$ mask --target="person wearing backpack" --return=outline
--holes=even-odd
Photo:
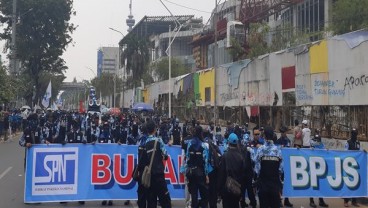
[[[222,202],[223,208],[234,208],[239,207],[239,203],[242,196],[242,191],[244,188],[247,169],[245,161],[240,150],[238,146],[238,137],[235,133],[231,133],[228,138],[228,148],[221,158],[219,171],[218,174],[218,189],[219,193],[222,198]]]
[[[209,207],[212,208],[217,208],[218,191],[217,190],[217,174],[220,167],[221,153],[220,149],[219,148],[214,141],[210,138],[206,141],[208,142],[209,152],[208,164],[209,166],[209,175],[208,173],[209,181]]]
[[[299,125],[299,121],[296,119],[294,122],[295,125],[294,130],[294,138],[293,145],[294,147],[298,147],[301,148],[303,144],[302,135],[302,130],[300,126]]]
[[[193,127],[190,125],[188,125],[187,128],[187,132],[186,136],[182,138],[181,144],[183,159],[182,166],[180,170],[180,173],[184,174],[185,178],[185,184],[186,182],[185,189],[185,208],[190,208],[191,202],[191,197],[188,188],[188,179],[187,179],[185,174],[186,170],[186,163],[185,165],[186,158],[187,148],[190,141],[191,141],[194,127]]]
[[[203,128],[199,125],[195,127],[193,138],[189,142],[187,147],[186,158],[186,176],[188,180],[188,186],[192,201],[191,206],[193,208],[201,207],[203,208],[207,208],[208,202],[208,191],[209,177],[208,175],[210,171],[208,163],[208,151],[209,153],[208,147],[203,141]],[[198,190],[200,194],[201,200],[199,203],[198,196]]]
[[[142,157],[138,164],[138,169],[140,174],[142,171],[142,185],[143,183],[144,172],[147,167],[151,168],[150,172],[151,176],[150,181],[150,185],[146,187],[147,191],[147,208],[157,208],[157,197],[159,200],[159,202],[162,208],[171,208],[171,199],[170,194],[168,190],[165,178],[165,169],[163,161],[168,159],[167,151],[166,151],[164,143],[161,138],[155,137],[156,129],[155,123],[150,119],[146,124],[146,128],[148,135],[146,142],[143,148],[146,150],[142,152]]]
[[[242,141],[243,142],[239,142],[240,149],[245,161],[247,169],[246,170],[245,184],[243,188],[242,189],[242,197],[240,201],[240,207],[243,208],[247,207],[247,204],[245,198],[245,192],[247,192],[248,198],[250,202],[251,203],[249,205],[253,208],[257,207],[257,202],[253,185],[253,179],[254,173],[253,166],[254,168],[254,163],[252,159],[252,153],[253,149],[250,147],[248,142]],[[245,135],[249,135],[250,133],[248,130]]]

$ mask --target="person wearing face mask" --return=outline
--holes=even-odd
[[[345,145],[345,150],[361,150],[360,142],[359,141],[357,137],[358,137],[358,133],[357,129],[353,128],[351,131],[351,138],[348,140],[347,141]],[[359,207],[358,203],[357,202],[357,198],[344,198],[344,205],[345,207],[349,207],[349,201],[351,200],[353,206],[358,207]]]

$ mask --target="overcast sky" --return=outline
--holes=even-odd
[[[96,76],[97,60],[97,51],[99,47],[106,46],[118,46],[118,42],[122,37],[122,35],[109,29],[110,27],[120,31],[125,35],[127,31],[126,19],[129,14],[129,4],[130,0],[74,0],[74,8],[76,12],[76,16],[72,17],[72,22],[78,26],[77,30],[72,35],[74,42],[74,46],[69,45],[63,56],[69,69],[66,73],[67,78],[66,81],[72,81],[75,76],[78,81],[85,79],[88,80]],[[170,2],[163,0],[165,4],[174,15],[195,15],[196,18],[203,17],[205,24],[211,15],[210,13],[215,6],[215,0],[170,0]],[[159,16],[170,15],[168,11],[164,7],[159,0],[132,0],[133,4],[132,12],[137,24],[145,15],[152,16]],[[201,11],[184,8],[186,7],[193,8]],[[179,4],[185,7],[182,7],[174,4]],[[90,67],[93,71],[89,70]]]

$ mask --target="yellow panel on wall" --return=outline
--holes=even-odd
[[[143,92],[143,96],[145,104],[146,103],[150,103],[150,95],[149,88],[145,88],[142,92]]]
[[[328,72],[328,51],[327,42],[325,39],[318,44],[316,44],[310,47],[309,51],[310,59],[310,72],[311,74],[318,73]]]
[[[210,88],[210,104],[213,105],[214,105],[215,97],[214,89],[215,81],[214,83],[215,75],[215,70],[213,69],[209,69],[211,70],[205,70],[201,72],[199,72],[199,88],[201,104],[204,105],[206,105],[206,101],[205,96],[206,88]],[[207,104],[209,104],[208,101]]]

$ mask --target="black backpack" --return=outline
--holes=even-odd
[[[220,166],[221,157],[221,153],[218,147],[211,141],[209,141],[209,161],[211,165],[214,169],[218,169]]]

